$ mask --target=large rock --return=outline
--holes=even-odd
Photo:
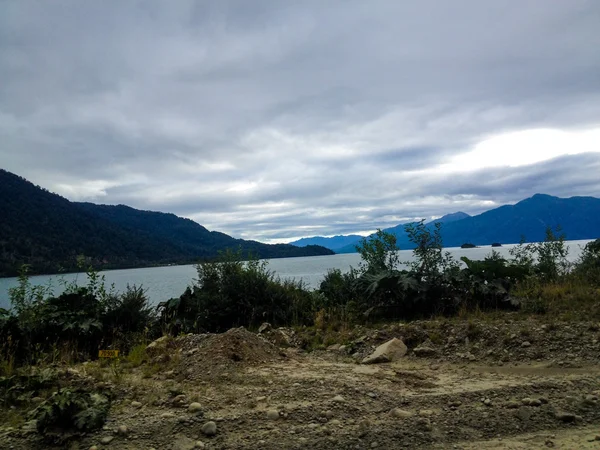
[[[153,356],[166,351],[168,345],[170,340],[171,340],[169,336],[163,336],[150,343],[146,348],[146,352],[147,350],[148,355]]]
[[[363,359],[362,364],[371,364],[391,362],[401,358],[405,356],[408,350],[405,344],[400,339],[395,338],[377,347],[372,354]]]

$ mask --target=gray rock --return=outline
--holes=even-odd
[[[268,410],[267,413],[267,419],[270,420],[278,420],[280,416],[279,417],[279,412],[276,410]]]
[[[206,445],[201,441],[196,441],[195,446],[195,448],[200,449],[205,449],[206,447]]]
[[[175,438],[171,448],[174,450],[192,450],[196,448],[196,441],[181,434],[175,435]]]
[[[114,439],[114,437],[112,436],[105,436],[100,439],[100,443],[103,445],[107,445],[111,443]]]
[[[397,408],[395,408],[390,411],[390,415],[393,417],[396,417],[400,419],[407,419],[412,416],[415,415],[411,412],[403,409]]]
[[[129,431],[127,426],[126,425],[122,425],[117,428],[117,434],[120,436],[125,437],[128,435]]]
[[[201,404],[197,402],[192,402],[194,403],[189,404],[188,408],[188,412],[194,414],[202,411],[202,406]]]
[[[345,398],[340,395],[337,395],[331,400],[336,403],[341,403],[345,402]]]
[[[266,322],[262,324],[261,324],[258,330],[259,335],[260,334],[270,331],[272,328],[271,324]]]
[[[575,414],[567,412],[559,412],[555,414],[556,419],[566,423],[570,423],[576,421],[577,417]]]
[[[421,345],[413,349],[414,354],[418,357],[431,357],[436,355],[437,354],[437,350],[431,346],[424,344]]]
[[[135,408],[140,408],[142,407],[142,403],[137,401],[132,401],[131,404],[132,407]]]
[[[209,421],[204,424],[201,429],[202,433],[207,436],[214,436],[217,432],[217,426],[215,422],[211,421]]]
[[[405,356],[407,352],[407,347],[400,339],[395,338],[377,347],[372,354],[363,359],[362,364],[372,364],[390,362],[397,360]]]
[[[522,347],[526,348],[531,346],[532,344],[528,341],[524,341],[521,343],[521,347]]]

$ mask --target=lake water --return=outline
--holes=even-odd
[[[196,271],[193,265],[174,266],[116,270],[101,272],[105,277],[107,285],[114,284],[117,291],[123,291],[128,284],[142,286],[146,291],[148,297],[153,304],[181,295],[187,286],[191,284],[196,276]],[[289,258],[268,260],[268,268],[282,278],[292,278],[303,281],[312,288],[317,288],[329,268],[336,268],[346,271],[351,267],[357,267],[360,261],[360,257],[357,253],[324,256]],[[31,283],[38,285],[52,285],[56,295],[62,291],[59,281],[62,277],[67,281],[76,280],[78,284],[85,285],[87,281],[86,274],[68,274],[64,275],[43,275],[31,277]],[[482,259],[493,250],[490,246],[471,249],[451,248],[446,249],[457,259],[464,255],[471,259]],[[6,308],[10,307],[8,289],[17,285],[17,278],[0,278],[0,307]],[[582,248],[588,241],[568,241],[569,251],[568,259],[573,262],[579,257]],[[409,261],[413,260],[412,250],[399,251],[400,261]],[[504,256],[509,258],[509,250],[515,245],[506,245],[494,249]]]

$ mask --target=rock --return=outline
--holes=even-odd
[[[523,398],[521,401],[522,404],[526,406],[529,406],[532,400],[533,399],[527,398]]]
[[[448,403],[448,406],[452,408],[456,408],[461,406],[462,404],[463,403],[459,400],[455,400]]]
[[[105,436],[100,439],[100,443],[103,445],[107,445],[111,443],[114,439],[114,437],[112,436]]]
[[[200,403],[196,402],[192,402],[188,407],[188,412],[194,414],[202,411],[202,406]]]
[[[486,398],[483,403],[485,404],[483,405],[490,406],[492,405],[492,401],[488,398]]]
[[[207,436],[214,436],[217,432],[217,426],[215,422],[211,421],[209,421],[204,424],[201,429],[202,433]]]
[[[196,441],[195,446],[195,448],[200,449],[205,449],[206,447],[206,445],[201,441]]]
[[[162,336],[151,343],[146,347],[146,351],[151,357],[165,350],[166,350],[168,342],[169,342],[170,338],[169,336]]]
[[[340,395],[337,395],[331,400],[336,403],[341,403],[345,402],[345,398]]]
[[[122,425],[117,428],[117,434],[120,436],[125,437],[128,435],[129,431],[127,426],[126,425]]]
[[[428,417],[434,415],[434,411],[429,409],[423,409],[418,412],[419,416],[424,417]]]
[[[334,419],[329,421],[329,424],[333,426],[339,426],[341,425],[341,421],[337,419]]]
[[[521,421],[526,422],[530,419],[532,414],[532,410],[528,408],[522,407],[520,407],[516,412],[516,417],[520,419]]]
[[[92,446],[88,449],[91,450],[98,450],[98,447],[94,445],[95,446]]]
[[[379,446],[378,442],[375,441],[371,443],[370,447],[373,448],[377,448]]]
[[[341,346],[340,344],[333,344],[327,347],[328,352],[329,351],[339,351],[339,350]]]
[[[413,349],[414,354],[418,357],[431,357],[436,355],[437,354],[437,350],[431,346],[426,344],[421,344],[421,345]]]
[[[529,403],[529,406],[538,407],[542,405],[542,402],[538,399],[531,399]]]
[[[163,419],[170,419],[175,418],[175,414],[174,414],[170,412],[166,412],[164,413],[163,413],[159,416]]]
[[[567,412],[559,412],[555,414],[556,419],[557,419],[563,422],[568,423],[574,422],[577,418],[575,414]]]
[[[142,403],[137,401],[132,401],[131,404],[132,407],[135,408],[140,408],[142,407]]]
[[[340,345],[339,349],[338,347],[338,352],[342,353],[346,353],[348,348],[346,345]]]
[[[413,416],[414,415],[412,412],[408,411],[399,408],[395,408],[390,411],[390,415],[397,418],[405,419]]]
[[[258,331],[259,334],[270,331],[272,328],[271,324],[264,322],[266,323],[262,323],[259,328]]]
[[[175,439],[172,445],[172,450],[192,450],[199,447],[196,446],[197,442],[192,439],[180,434],[175,436]]]
[[[393,339],[377,347],[372,354],[363,359],[362,364],[371,364],[391,362],[401,358],[405,356],[407,352],[407,347],[402,341],[394,337]]]
[[[527,341],[523,341],[521,344],[521,347],[527,348],[525,347],[531,347],[531,342]]]
[[[276,410],[268,410],[267,413],[267,419],[270,420],[278,420],[280,416],[279,417],[279,412]]]
[[[364,419],[358,424],[359,437],[363,437],[367,435],[371,429],[372,425],[370,421],[366,419]]]
[[[39,404],[43,402],[44,400],[43,398],[39,397],[33,397],[31,400],[31,402],[35,404]]]
[[[510,409],[514,409],[519,408],[520,404],[516,401],[508,401],[505,405],[506,408]]]

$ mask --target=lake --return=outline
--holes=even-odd
[[[142,286],[146,290],[149,300],[154,304],[182,294],[187,286],[191,284],[196,276],[196,271],[193,265],[172,266],[104,271],[107,286],[114,284],[117,291],[123,291],[128,284]],[[355,253],[320,256],[276,259],[268,260],[268,268],[282,278],[292,278],[303,281],[312,288],[317,288],[329,268],[336,268],[346,272],[351,267],[357,267],[360,261],[360,255]],[[87,281],[86,274],[76,274],[31,276],[31,283],[38,285],[52,285],[55,294],[61,293],[60,278],[69,281],[76,280],[78,284],[85,285]],[[450,248],[444,249],[458,259],[462,256],[466,256],[471,259],[482,259],[493,250],[490,246],[470,249]],[[10,305],[8,294],[8,289],[17,285],[17,278],[0,278],[0,307],[7,309]],[[588,241],[568,241],[569,251],[568,259],[573,262],[579,257],[582,248]],[[413,261],[412,250],[404,250],[399,252],[401,261]],[[509,258],[509,250],[515,245],[506,245],[494,249],[504,256]]]

